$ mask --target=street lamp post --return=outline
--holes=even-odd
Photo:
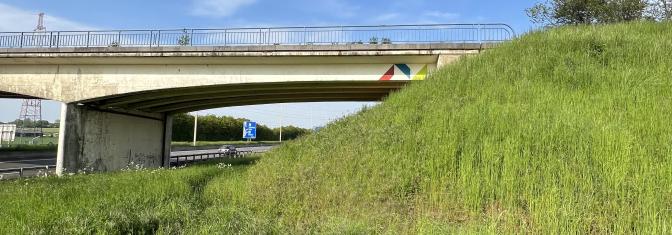
[[[279,138],[279,142],[282,142],[282,135],[283,119],[283,112],[282,114],[283,109],[282,108],[283,106],[282,105],[280,106],[281,110],[280,115],[278,115],[280,118],[280,123]]]
[[[193,144],[191,144],[195,147],[196,146],[197,138],[197,127],[198,117],[198,113],[196,112],[193,113],[194,117],[194,127]]]

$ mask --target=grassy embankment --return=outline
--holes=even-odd
[[[672,35],[672,24],[635,23],[600,27],[569,27],[531,34],[436,72],[426,82],[416,83],[393,95],[380,105],[330,125],[319,132],[289,143],[271,152],[251,167],[220,169],[213,165],[170,171],[124,173],[39,180],[5,182],[0,184],[0,219],[0,228],[21,231],[53,231],[61,226],[76,232],[104,231],[119,232],[134,230],[176,232],[207,232],[232,230],[244,233],[471,233],[626,233],[655,234],[672,232]]]

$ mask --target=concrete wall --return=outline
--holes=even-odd
[[[167,123],[165,117],[158,115],[145,117],[137,115],[122,114],[95,110],[82,106],[67,104],[62,114],[61,130],[59,151],[57,162],[57,173],[75,172],[79,170],[92,171],[112,171],[122,169],[132,164],[138,164],[144,167],[153,168],[164,166],[166,153],[166,129]]]

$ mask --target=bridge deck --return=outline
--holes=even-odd
[[[0,48],[0,64],[74,64],[78,65],[87,64],[285,64],[289,63],[302,64],[313,64],[318,63],[341,64],[371,63],[373,58],[381,63],[435,63],[437,54],[460,54],[477,53],[482,50],[496,47],[497,43],[430,43],[428,44],[381,44],[371,45],[367,44],[341,45],[296,45],[236,46],[189,46],[167,47],[126,47],[64,48]],[[160,58],[160,60],[147,60],[147,58]],[[323,57],[319,61],[312,58]],[[286,60],[291,56],[293,60]]]

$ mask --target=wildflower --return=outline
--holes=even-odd
[[[232,165],[230,164],[222,163],[218,163],[217,167],[220,169],[225,169],[232,168]]]

